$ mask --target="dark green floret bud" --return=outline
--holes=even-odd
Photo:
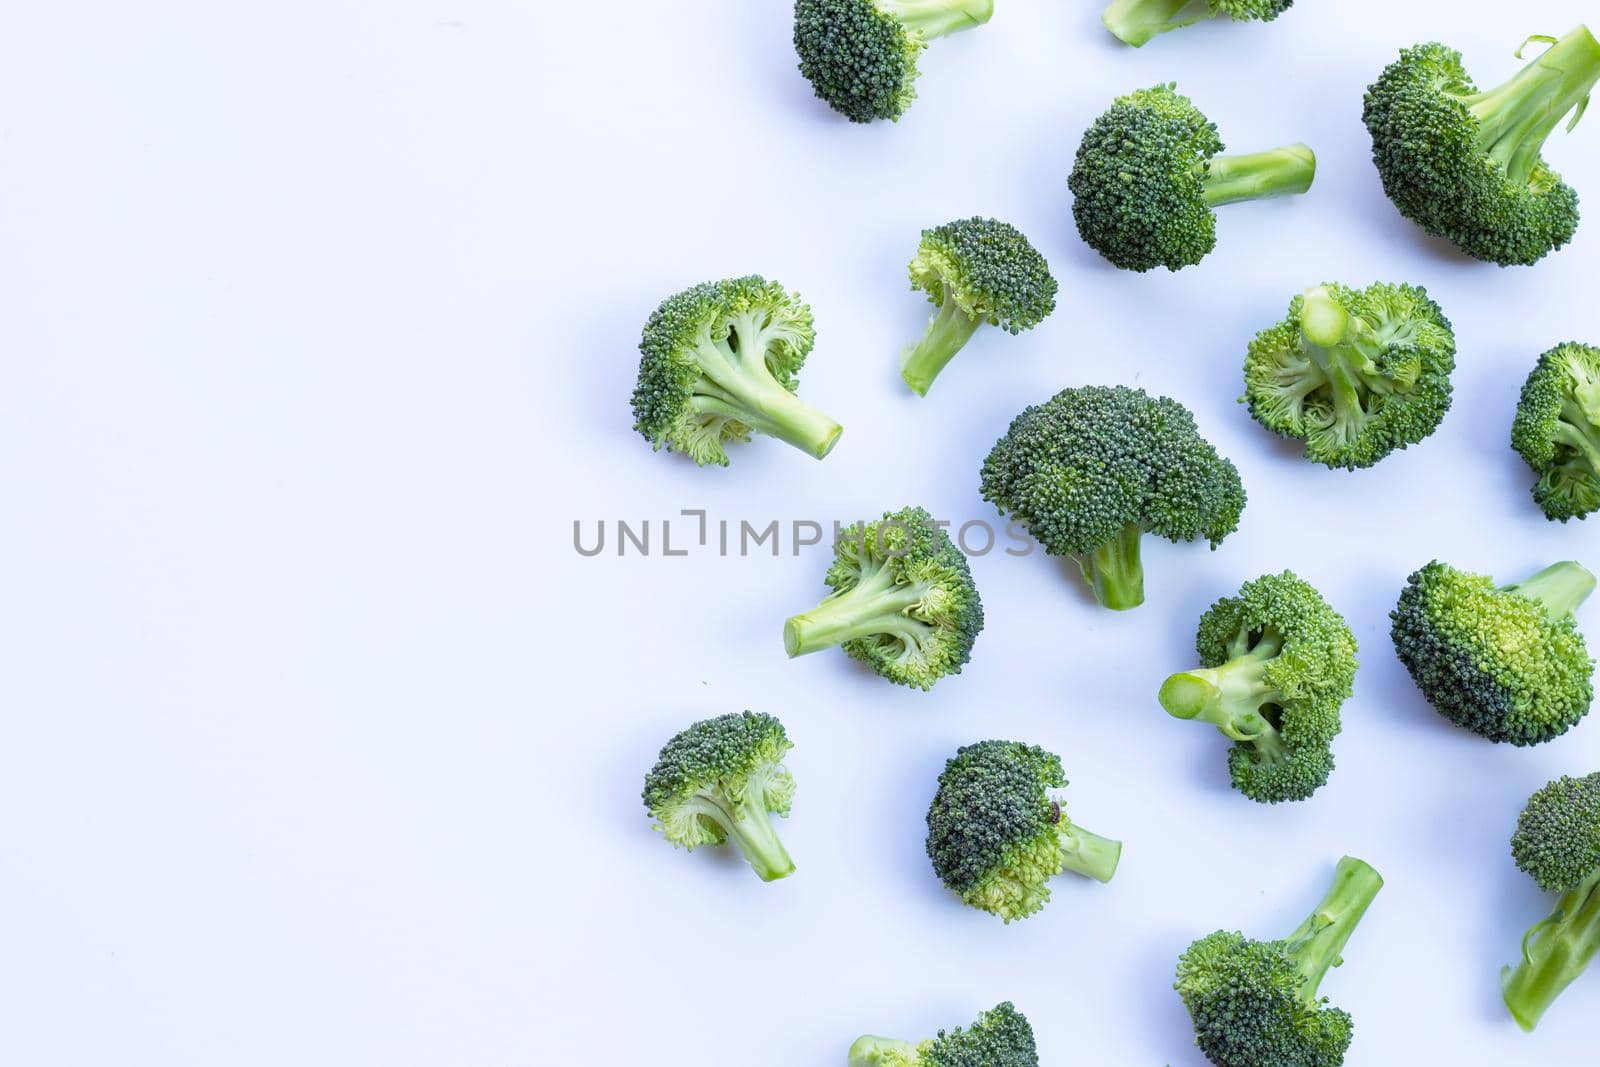
[[[1361,291],[1329,282],[1293,298],[1286,319],[1255,336],[1245,359],[1245,400],[1257,422],[1282,437],[1304,440],[1307,457],[1331,467],[1352,470],[1371,466],[1392,452],[1422,441],[1436,430],[1451,404],[1451,374],[1455,365],[1455,341],[1450,321],[1422,287],[1376,283]]]
[[[1576,562],[1557,563],[1523,581],[1497,588],[1489,577],[1461,571],[1435,560],[1411,575],[1391,616],[1391,634],[1398,655],[1426,699],[1447,719],[1490,740],[1524,746],[1546,742],[1566,732],[1587,714],[1592,700],[1592,662],[1572,614],[1595,588],[1595,576]]]
[[[1177,542],[1205,539],[1214,548],[1236,529],[1247,498],[1236,468],[1201,437],[1192,414],[1179,402],[1130,387],[1088,387],[1068,389],[1020,414],[984,460],[981,479],[982,497],[1017,519],[1050,554],[1073,556],[1100,604],[1120,611],[1143,603],[1144,587],[1140,543],[1146,532]]]
[[[788,619],[784,628],[785,649],[792,658],[837,646],[892,682],[926,690],[944,676],[961,673],[983,623],[983,607],[964,555],[924,509],[914,507],[886,513],[876,522],[860,523],[842,532],[835,543],[835,560],[824,578],[832,593],[811,610]]]
[[[1032,1028],[1025,1016],[1008,1001],[980,1015],[970,1027],[941,1031],[935,1037],[920,1041],[908,1041],[868,1035],[857,1039],[849,1050],[848,1067],[1038,1067],[1038,1057]]]
[[[1035,327],[1054,311],[1057,285],[1046,261],[1021,232],[1009,224],[986,218],[969,218],[924,231],[918,251],[908,267],[912,288],[924,291],[939,310],[931,317],[924,339],[906,349],[902,357],[902,377],[918,395],[925,395],[935,378],[983,324],[994,325],[1014,335]]]
[[[1294,0],[1113,0],[1102,15],[1103,23],[1112,34],[1125,43],[1138,47],[1159,35],[1210,19],[1225,17],[1237,21],[1272,21],[1292,6]]]
[[[1511,445],[1539,477],[1532,494],[1548,518],[1564,522],[1573,518],[1581,519],[1600,508],[1600,349],[1572,341],[1555,347],[1543,354],[1523,385],[1511,433]]]

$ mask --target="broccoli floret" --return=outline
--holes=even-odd
[[[848,1067],[1037,1067],[1038,1059],[1033,1032],[1027,1018],[1008,1001],[983,1014],[967,1029],[957,1027],[948,1032],[940,1031],[936,1037],[918,1042],[907,1041],[868,1035],[855,1040],[849,1051]]]
[[[1330,890],[1310,916],[1288,937],[1275,941],[1256,941],[1236,932],[1218,931],[1194,942],[1178,961],[1176,987],[1189,1011],[1200,1050],[1216,1067],[1339,1067],[1354,1034],[1351,1016],[1317,995],[1320,984],[1330,967],[1340,966],[1345,945],[1384,883],[1377,871],[1359,859],[1345,857],[1339,861]]]
[[[1067,786],[1060,757],[1039,747],[1015,742],[991,740],[963,747],[946,763],[927,817],[926,851],[939,878],[968,905],[999,916],[1008,923],[1039,911],[1050,898],[1049,879],[1066,869],[1106,883],[1113,877],[1120,858],[1122,843],[1090,833],[1073,823],[1049,790]]]
[[[1574,561],[1556,563],[1521,582],[1496,589],[1490,577],[1461,571],[1435,560],[1411,575],[1391,616],[1395,650],[1428,701],[1447,719],[1492,741],[1524,746],[1546,742],[1564,733],[1587,714],[1591,702],[1593,662],[1571,614],[1595,588],[1596,577]]]
[[[1195,643],[1202,668],[1170,676],[1159,691],[1162,705],[1174,717],[1208,722],[1235,743],[1228,760],[1234,788],[1262,804],[1302,800],[1326,783],[1334,764],[1330,743],[1341,730],[1340,706],[1350,696],[1357,665],[1357,642],[1345,619],[1326,602],[1314,587],[1289,571],[1245,582],[1237,596],[1219,599],[1201,618]]]
[[[919,248],[909,267],[912,288],[926,291],[931,302],[938,306],[922,341],[905,349],[902,359],[902,377],[915,392],[924,396],[936,377],[982,325],[988,323],[1014,334],[1034,328],[1054,310],[1057,285],[1046,261],[1021,232],[1009,224],[986,218],[969,218],[924,231]]]
[[[1173,271],[1196,264],[1216,246],[1216,222],[1213,207],[1230,203],[1303,193],[1311,187],[1317,166],[1314,153],[1302,143],[1253,154],[1226,156],[1215,125],[1187,98],[1166,83],[1119,98],[1084,134],[1069,181],[1075,221],[1082,239],[1117,267],[1142,272],[1162,265]]]
[[[1525,933],[1519,963],[1502,971],[1503,997],[1511,1013],[1523,1030],[1532,1031],[1544,1013],[1572,981],[1582,974],[1600,948],[1600,772],[1581,778],[1562,777],[1534,792],[1518,821],[1511,843],[1515,863],[1546,891],[1561,894],[1553,912]]]
[[[780,721],[769,715],[746,711],[697,722],[673,737],[662,749],[657,762],[645,779],[643,798],[645,807],[667,840],[690,851],[701,845],[719,845],[730,839],[764,882],[791,875],[795,866],[769,820],[769,814],[787,817],[796,783],[781,762],[792,746]]]
[[[1511,433],[1511,445],[1539,477],[1532,494],[1548,518],[1563,521],[1583,517],[1600,508],[1600,349],[1575,342],[1561,344],[1543,354],[1523,385]]]
[[[1422,287],[1377,283],[1359,291],[1330,282],[1294,298],[1284,321],[1258,334],[1249,347],[1245,363],[1246,401],[1258,422],[1283,437],[1304,439],[1307,456],[1332,468],[1370,467],[1393,451],[1417,443],[1433,433],[1450,407],[1455,344],[1451,323]]]
[[[1576,112],[1568,129],[1575,125],[1600,74],[1600,44],[1582,25],[1558,41],[1544,36],[1553,46],[1499,87],[1480,93],[1464,68],[1460,53],[1435,42],[1406,48],[1366,92],[1363,117],[1372,137],[1374,160],[1385,190],[1401,214],[1432,234],[1452,241],[1469,256],[1503,265],[1531,264],[1571,240],[1579,220],[1578,196],[1541,158],[1542,145],[1567,113]]]
[[[1070,388],[1020,414],[986,458],[981,475],[982,497],[1018,519],[1050,554],[1074,556],[1100,604],[1113,609],[1131,609],[1143,602],[1142,535],[1148,531],[1175,542],[1207,539],[1214,548],[1236,528],[1247,498],[1235,467],[1201,437],[1191,412],[1173,399],[1151,397],[1140,389],[1118,386]]]
[[[859,523],[841,533],[835,543],[835,559],[824,579],[833,592],[811,610],[786,620],[783,639],[790,658],[838,646],[892,682],[926,690],[945,675],[958,674],[969,659],[973,643],[983,624],[983,608],[965,557],[924,509],[912,507],[885,514],[879,522]]]
[[[1104,24],[1113,35],[1127,44],[1138,47],[1161,34],[1213,18],[1226,17],[1236,21],[1272,21],[1292,6],[1295,0],[1113,0],[1102,15]]]
[[[802,74],[810,81],[817,97],[854,122],[864,123],[879,119],[898,120],[914,101],[919,57],[932,40],[985,24],[993,15],[993,0],[796,0],[793,38]]]
[[[642,356],[632,401],[636,428],[655,448],[686,453],[700,465],[729,463],[724,447],[727,441],[747,441],[753,432],[774,436],[821,459],[830,452],[842,431],[839,424],[795,397],[796,376],[815,341],[811,309],[777,283],[750,276],[698,285],[665,300],[646,323],[640,346]]]

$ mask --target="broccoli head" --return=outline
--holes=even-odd
[[[1357,642],[1345,619],[1326,602],[1314,587],[1289,571],[1246,582],[1236,596],[1219,599],[1201,618],[1195,643],[1202,667],[1170,676],[1160,689],[1160,703],[1174,717],[1208,722],[1235,743],[1228,761],[1234,787],[1262,804],[1302,800],[1326,783],[1334,764],[1330,743],[1341,729],[1340,708],[1350,695],[1357,666]]]
[[[1236,528],[1247,497],[1235,467],[1201,437],[1191,412],[1173,399],[1151,397],[1140,389],[1118,386],[1070,388],[1020,414],[986,458],[980,479],[984,498],[1018,519],[1050,554],[1073,556],[1102,606],[1126,610],[1143,603],[1142,535],[1148,531],[1175,542],[1207,539],[1214,548]]]
[[[987,23],[993,15],[993,0],[796,0],[793,38],[802,74],[810,81],[817,97],[853,122],[864,123],[879,119],[898,120],[914,101],[919,58],[930,41]]]
[[[1570,341],[1544,352],[1523,385],[1511,433],[1511,445],[1539,477],[1532,494],[1548,518],[1564,522],[1572,518],[1583,518],[1600,507],[1600,349]]]
[[[1428,701],[1447,719],[1492,741],[1524,746],[1546,742],[1566,732],[1587,714],[1591,702],[1593,662],[1571,614],[1595,588],[1595,576],[1574,561],[1556,563],[1521,582],[1496,589],[1490,577],[1461,571],[1435,560],[1411,575],[1391,616],[1395,650]]]
[[[983,324],[993,324],[1013,334],[1034,328],[1054,311],[1057,285],[1046,261],[1021,232],[1009,224],[986,218],[969,218],[924,231],[917,254],[909,264],[911,287],[925,291],[939,310],[930,320],[924,339],[906,349],[902,358],[902,377],[915,392],[924,396],[935,378]]]
[[[1520,818],[1511,843],[1515,863],[1547,892],[1561,894],[1553,912],[1526,932],[1518,965],[1502,970],[1503,999],[1522,1029],[1532,1031],[1546,1010],[1586,968],[1600,949],[1600,777],[1599,773],[1580,778],[1562,777],[1534,792]]]
[[[1050,898],[1049,880],[1065,869],[1108,883],[1120,860],[1121,842],[1095,835],[1072,823],[1050,791],[1067,785],[1059,756],[1038,747],[1015,742],[990,740],[960,748],[945,766],[927,816],[927,851],[937,876],[968,905],[999,916],[1008,923],[1039,911]]]
[[[791,875],[795,866],[769,821],[769,814],[788,816],[795,783],[781,761],[792,746],[780,721],[769,715],[747,711],[697,722],[673,737],[662,749],[657,762],[645,779],[643,798],[646,809],[667,840],[690,851],[701,845],[719,845],[730,839],[764,882]]]
[[[835,543],[835,559],[824,580],[832,591],[816,608],[788,619],[784,627],[784,645],[791,658],[838,645],[890,681],[926,690],[945,675],[961,673],[983,622],[983,608],[965,557],[925,510],[913,507],[887,513],[878,522],[860,523],[840,533]]]
[[[1327,1004],[1317,991],[1329,968],[1341,965],[1344,946],[1384,883],[1377,871],[1359,859],[1345,857],[1338,863],[1331,889],[1310,916],[1290,935],[1277,941],[1257,941],[1237,932],[1218,931],[1194,942],[1178,960],[1176,986],[1190,1014],[1199,1047],[1210,1062],[1220,1067],[1339,1067],[1354,1035],[1350,1014]]]
[[[933,1038],[917,1042],[863,1035],[849,1049],[848,1067],[1038,1067],[1038,1058],[1032,1028],[1025,1016],[1008,1001],[980,1015],[970,1027],[941,1031]]]
[[[1503,265],[1531,264],[1571,240],[1579,220],[1578,196],[1540,157],[1544,142],[1567,113],[1575,113],[1568,129],[1575,125],[1600,74],[1600,43],[1581,25],[1561,39],[1539,37],[1553,45],[1498,88],[1480,92],[1464,68],[1461,53],[1434,42],[1405,49],[1366,92],[1363,117],[1372,138],[1374,161],[1386,192],[1401,214],[1429,233],[1452,241],[1469,256]]]
[[[1393,451],[1421,441],[1437,429],[1451,403],[1450,375],[1454,368],[1455,342],[1450,322],[1421,287],[1376,283],[1361,291],[1326,283],[1294,298],[1285,320],[1255,336],[1245,358],[1246,401],[1258,423],[1283,437],[1304,439],[1307,456],[1332,468],[1354,469],[1371,466]]]
[[[820,459],[830,452],[842,431],[839,424],[795,397],[796,377],[816,337],[810,308],[780,285],[756,276],[700,284],[665,300],[647,321],[640,346],[642,356],[632,401],[636,429],[657,448],[686,453],[700,465],[729,463],[725,443],[748,440],[753,432],[784,440]]]
[[[1293,5],[1294,0],[1113,0],[1102,15],[1103,23],[1112,34],[1125,43],[1138,48],[1158,35],[1209,19],[1224,17],[1237,21],[1272,21]]]
[[[1312,186],[1316,163],[1314,153],[1303,143],[1253,154],[1226,156],[1216,128],[1192,102],[1167,83],[1121,97],[1084,133],[1069,180],[1075,222],[1084,241],[1117,267],[1141,272],[1162,266],[1174,271],[1200,262],[1216,245],[1216,205],[1303,193]]]

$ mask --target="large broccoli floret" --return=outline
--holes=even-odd
[[[1216,205],[1303,193],[1312,186],[1316,165],[1315,154],[1302,143],[1253,154],[1226,156],[1215,125],[1169,83],[1121,97],[1084,134],[1069,181],[1076,224],[1084,241],[1117,267],[1143,272],[1162,265],[1173,271],[1200,262],[1216,245]]]
[[[784,440],[820,459],[830,452],[842,431],[835,421],[795,397],[796,377],[816,337],[811,312],[797,294],[786,293],[780,284],[755,276],[699,284],[664,301],[647,322],[640,345],[642,356],[632,402],[637,428],[656,448],[686,453],[700,465],[729,463],[724,447],[727,441],[747,441],[753,432]]]
[[[1544,352],[1523,385],[1511,433],[1511,445],[1539,477],[1532,494],[1548,518],[1564,521],[1583,517],[1600,508],[1600,349],[1570,341]]]
[[[1218,931],[1193,943],[1178,961],[1176,987],[1190,1013],[1199,1048],[1216,1067],[1338,1067],[1343,1061],[1353,1035],[1353,1021],[1347,1012],[1327,1005],[1317,991],[1329,968],[1341,965],[1343,948],[1383,884],[1381,876],[1364,861],[1347,856],[1339,861],[1331,888],[1316,909],[1290,936],[1276,941],[1256,941],[1236,932]]]
[[[1250,344],[1245,363],[1246,401],[1258,423],[1284,437],[1304,439],[1307,456],[1332,468],[1354,469],[1373,465],[1393,451],[1419,442],[1435,431],[1450,406],[1455,343],[1450,322],[1422,287],[1376,283],[1361,291],[1330,283],[1311,289],[1291,302],[1287,319],[1260,333]]]
[[[983,324],[995,325],[1013,334],[1034,328],[1054,310],[1057,285],[1046,261],[1021,232],[1009,224],[986,218],[969,218],[924,231],[919,248],[909,267],[912,288],[924,290],[940,310],[932,317],[923,340],[904,350],[901,373],[909,387],[924,396],[936,377]]]
[[[1037,1067],[1038,1059],[1033,1032],[1027,1018],[1008,1001],[981,1015],[968,1029],[957,1027],[948,1032],[940,1031],[936,1037],[918,1042],[907,1041],[868,1035],[855,1040],[849,1051],[848,1067]]]
[[[1545,140],[1568,113],[1575,113],[1568,130],[1577,122],[1600,75],[1600,44],[1582,25],[1558,41],[1541,36],[1553,46],[1498,88],[1478,92],[1456,51],[1434,42],[1405,49],[1365,93],[1364,118],[1372,137],[1374,160],[1386,192],[1401,214],[1432,234],[1452,241],[1470,256],[1504,265],[1531,264],[1570,241],[1580,218],[1577,195],[1540,157]]]
[[[993,15],[993,0],[795,0],[794,43],[803,75],[811,82],[817,97],[854,122],[866,123],[878,119],[898,120],[916,97],[917,61],[931,40],[985,24]]]
[[[791,658],[836,646],[893,682],[926,690],[945,675],[961,673],[983,622],[983,608],[965,557],[924,509],[914,507],[887,513],[878,522],[860,523],[840,533],[835,543],[835,559],[824,579],[833,592],[811,610],[786,620],[783,641]]]
[[[982,495],[1002,512],[1014,515],[1050,554],[1074,556],[1101,605],[1124,610],[1143,603],[1142,534],[1150,532],[1175,542],[1205,538],[1214,548],[1237,527],[1246,497],[1236,468],[1201,437],[1191,412],[1170,398],[1153,398],[1139,389],[1118,386],[1070,388],[1020,414],[984,461],[981,479]]]
[[[1065,869],[1108,883],[1120,860],[1121,842],[1094,835],[1073,823],[1049,791],[1068,784],[1059,757],[1039,747],[1015,742],[991,740],[963,747],[946,764],[927,816],[926,850],[940,879],[969,905],[999,916],[1008,923],[1039,911],[1050,898],[1049,880]]]
[[[1294,0],[1113,0],[1102,15],[1104,24],[1115,37],[1132,46],[1141,46],[1156,36],[1212,18],[1225,17],[1238,21],[1272,21],[1293,5]]]
[[[792,746],[781,723],[773,716],[747,711],[697,722],[673,737],[662,749],[657,762],[645,779],[643,801],[657,828],[669,841],[688,850],[731,840],[763,881],[777,880],[793,873],[794,865],[768,818],[770,814],[788,816],[795,783],[781,761]]]
[[[1595,588],[1596,577],[1574,561],[1556,563],[1521,582],[1497,588],[1488,576],[1463,572],[1435,560],[1411,575],[1391,616],[1395,650],[1428,701],[1449,720],[1488,739],[1523,746],[1541,743],[1563,734],[1586,715],[1591,704],[1593,663],[1571,614]]]
[[[1228,762],[1234,787],[1252,799],[1264,803],[1303,800],[1326,783],[1334,764],[1330,743],[1341,730],[1340,708],[1350,695],[1357,665],[1357,642],[1345,619],[1326,602],[1315,588],[1289,571],[1244,583],[1237,596],[1220,599],[1201,618],[1195,643],[1202,668],[1170,676],[1160,690],[1161,703],[1172,716],[1209,723],[1235,742]]]
[[[1518,965],[1502,970],[1503,999],[1522,1029],[1532,1031],[1546,1010],[1586,968],[1600,949],[1600,777],[1599,773],[1580,778],[1561,777],[1534,793],[1520,817],[1511,843],[1514,862],[1546,891],[1561,894],[1553,912],[1526,932]]]

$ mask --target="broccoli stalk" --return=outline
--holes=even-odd
[[[1532,1031],[1548,1008],[1587,967],[1600,949],[1600,869],[1588,879],[1562,895],[1551,915],[1530,929],[1523,939],[1521,959],[1515,968],[1507,967],[1502,971],[1503,999],[1520,1027],[1526,1031]]]
[[[894,568],[881,566],[866,575],[853,586],[827,597],[811,610],[789,618],[784,625],[784,645],[790,658],[810,654],[850,641],[882,634],[900,639],[908,647],[921,647],[932,634],[933,627],[907,613],[922,603],[935,588],[931,581],[901,582]]]
[[[695,795],[682,802],[677,814],[684,818],[698,817],[714,823],[724,839],[732,843],[763,881],[774,881],[793,873],[795,865],[771,822],[762,787],[758,782],[752,781],[736,798],[710,792]]]
[[[861,1036],[851,1045],[848,1055],[848,1067],[1005,1067],[1038,1067],[1037,1049],[1032,1029],[1026,1017],[1008,1001],[980,1015],[968,1028],[957,1027],[922,1041],[908,1041],[872,1035]]]
[[[1506,82],[1494,89],[1458,98],[1477,121],[1476,140],[1480,149],[1500,166],[1513,181],[1526,183],[1540,159],[1542,146],[1564,116],[1576,110],[1567,130],[1575,127],[1600,76],[1600,43],[1581,25],[1559,40],[1545,36],[1530,38],[1553,45]]]
[[[1303,194],[1311,188],[1316,174],[1316,157],[1311,148],[1301,142],[1261,152],[1215,156],[1209,162],[1204,181],[1203,197],[1212,207],[1240,202]]]
[[[1175,718],[1208,722],[1233,741],[1250,743],[1264,760],[1274,762],[1288,759],[1288,751],[1276,727],[1263,713],[1263,706],[1281,704],[1284,695],[1267,680],[1268,668],[1283,648],[1283,636],[1270,629],[1262,633],[1252,648],[1246,634],[1240,634],[1229,650],[1232,657],[1220,667],[1195,669],[1172,675],[1164,683],[1158,696],[1162,706]]]
[[[1052,814],[1057,827],[1057,838],[1060,843],[1062,868],[1106,884],[1112,880],[1119,865],[1123,845],[1120,841],[1095,834],[1062,817],[1059,804],[1052,804]]]
[[[1141,558],[1142,530],[1138,524],[1131,523],[1122,527],[1115,537],[1088,553],[1079,554],[1074,557],[1100,605],[1112,610],[1130,610],[1144,603],[1144,575]]]
[[[1346,855],[1337,864],[1332,884],[1319,906],[1282,942],[1286,953],[1302,983],[1299,988],[1300,1000],[1307,1010],[1316,1010],[1322,1003],[1317,991],[1328,970],[1343,964],[1342,951],[1384,883],[1379,873],[1364,861]]]
[[[909,1041],[870,1035],[864,1035],[856,1040],[849,1049],[847,1067],[883,1067],[887,1065],[916,1063],[920,1055],[919,1042]]]
[[[782,440],[821,460],[830,452],[843,429],[837,422],[800,399],[773,376],[765,358],[743,358],[739,352],[763,352],[763,333],[759,324],[746,318],[733,323],[736,346],[704,339],[691,351],[694,364],[704,376],[690,399],[690,410],[704,419],[741,423],[760,433]]]
[[[992,17],[994,9],[993,0],[873,0],[874,5],[880,12],[895,19],[909,32],[919,34],[926,42],[986,24]]]
[[[1209,19],[1225,15],[1236,20],[1271,21],[1292,5],[1293,0],[1113,0],[1102,15],[1103,23],[1112,34],[1128,45],[1139,47],[1159,35]]]
[[[968,313],[954,299],[946,297],[939,310],[930,320],[922,340],[905,351],[901,366],[903,379],[920,396],[925,395],[936,377],[961,350],[984,323],[982,318]]]
[[[1552,565],[1523,580],[1502,587],[1502,591],[1519,594],[1539,602],[1554,621],[1570,617],[1596,588],[1596,576],[1575,561],[1563,561]]]

